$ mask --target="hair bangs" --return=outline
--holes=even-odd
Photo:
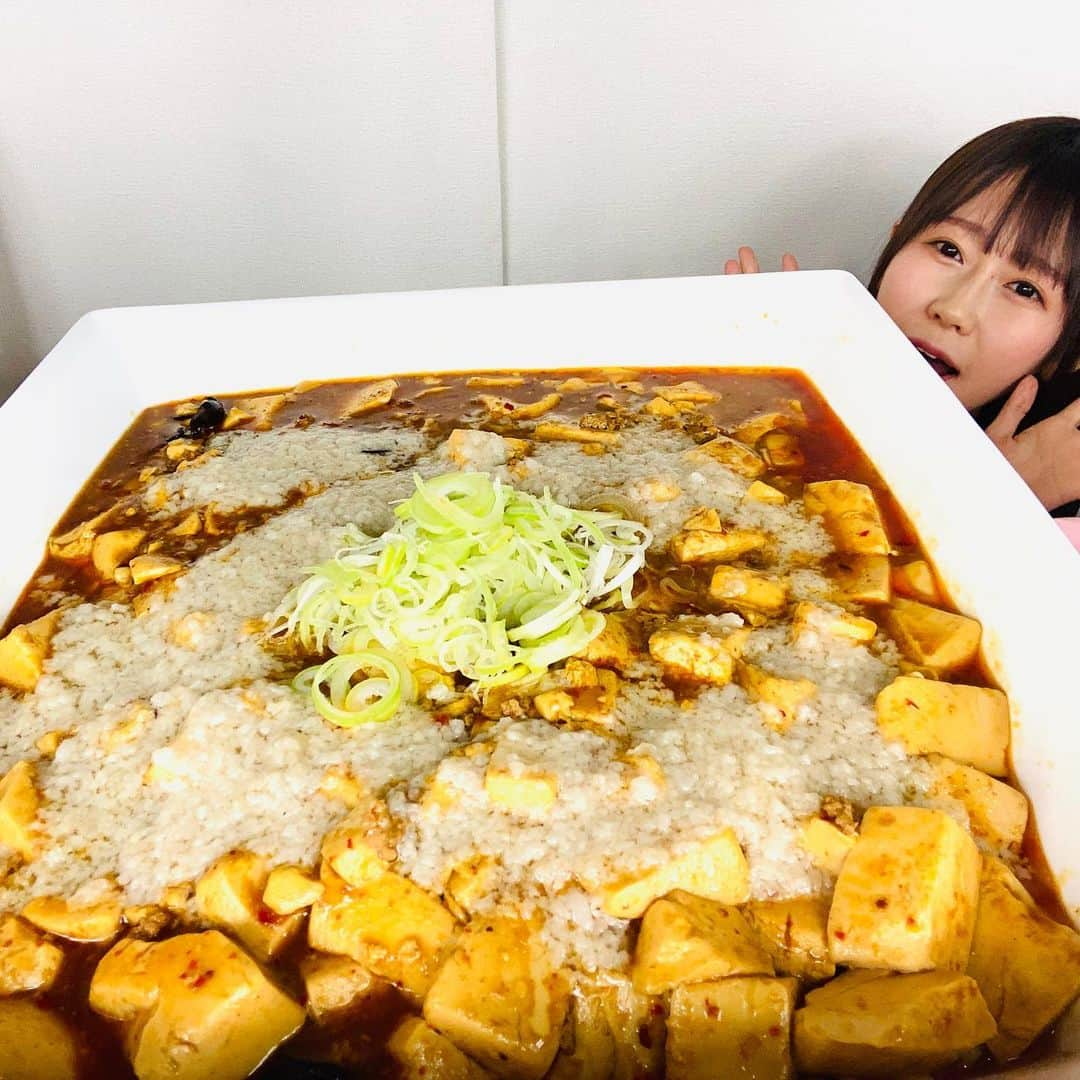
[[[1080,275],[1080,217],[1077,211],[1079,186],[1071,191],[1062,185],[1060,176],[1049,177],[1035,166],[1016,178],[997,218],[988,231],[984,245],[985,252],[996,250],[1023,270],[1034,269],[1044,274],[1064,290],[1067,299],[1074,297]]]

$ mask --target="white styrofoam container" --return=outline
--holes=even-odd
[[[842,271],[489,288],[108,310],[85,315],[0,410],[0,452],[7,514],[0,575],[0,613],[8,612],[40,558],[48,533],[82,483],[142,407],[193,396],[291,385],[297,381],[400,373],[515,368],[532,370],[600,366],[792,367],[806,372],[869,455],[911,518],[960,608],[982,620],[988,664],[1013,703],[1013,760],[1032,801],[1047,854],[1073,920],[1080,922],[1080,802],[1077,664],[1080,559],[1016,474],[856,280]],[[1074,1076],[1080,1057],[1037,1067],[1024,1075]]]

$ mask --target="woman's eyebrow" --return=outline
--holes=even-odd
[[[1056,284],[1062,282],[1062,274],[1054,265],[1037,256],[1031,254],[1026,261],[1025,269],[1030,269],[1049,278]],[[979,224],[955,215],[950,215],[943,219],[943,223],[959,226],[973,235],[985,246],[989,235],[987,229]]]

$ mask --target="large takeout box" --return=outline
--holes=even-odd
[[[0,612],[7,614],[40,559],[48,533],[88,475],[141,408],[166,400],[290,385],[299,381],[447,370],[552,369],[598,366],[799,367],[812,379],[866,451],[907,511],[959,607],[983,621],[987,660],[1013,706],[1013,749],[1016,771],[1033,804],[1046,852],[1072,917],[1080,923],[1080,777],[1080,696],[1076,681],[1080,610],[1080,560],[1024,484],[853,276],[840,272],[821,272],[470,289],[97,311],[83,317],[0,410],[0,447],[7,515],[0,587]],[[1076,1075],[1080,1056],[1033,1070],[1044,1077]]]

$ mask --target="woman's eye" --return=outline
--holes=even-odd
[[[1042,296],[1038,288],[1031,283],[1026,281],[1016,281],[1010,286],[1016,294],[1026,299],[1042,300]]]
[[[946,240],[938,240],[932,242],[932,246],[943,256],[950,259],[959,259],[960,255],[959,248],[951,242]]]

